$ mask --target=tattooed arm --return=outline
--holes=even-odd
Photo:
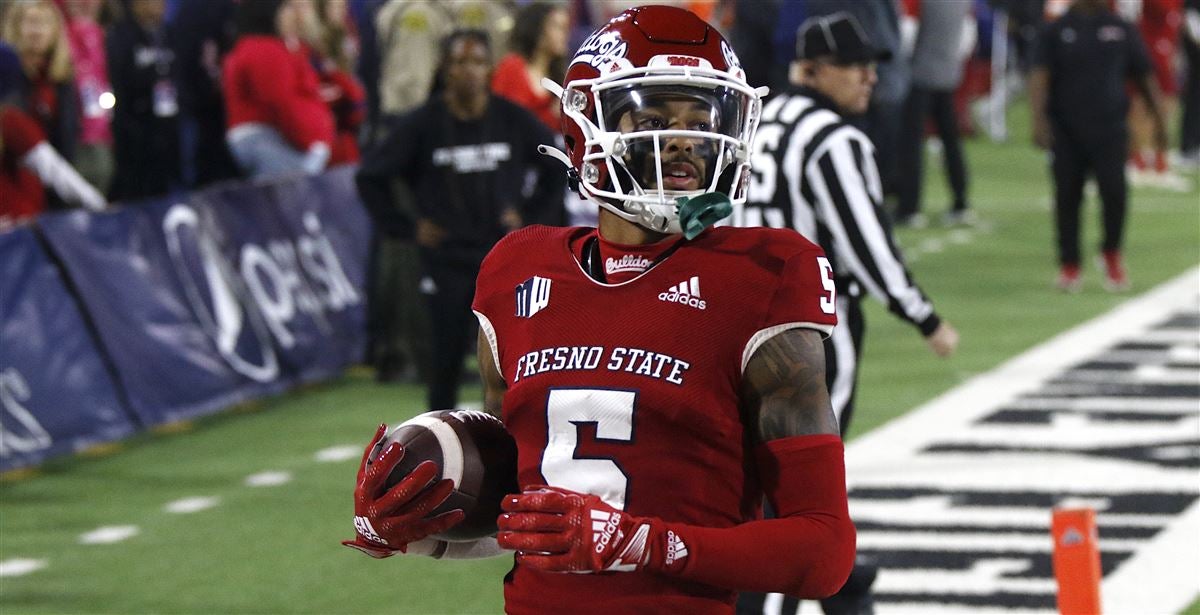
[[[820,334],[815,330],[799,328],[789,330],[770,338],[753,355],[744,372],[741,399],[743,416],[753,441],[758,444],[793,436],[820,434],[839,434],[839,429],[830,403],[825,381],[825,354]]]

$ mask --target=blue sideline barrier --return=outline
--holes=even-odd
[[[50,261],[31,229],[20,228],[0,234],[0,471],[37,464],[49,457],[76,451],[94,444],[126,437],[135,430],[75,302],[64,283],[57,267]]]
[[[353,186],[353,168],[341,168],[319,176],[256,185],[232,184],[171,199],[151,200],[100,215],[79,211],[45,215],[36,223],[54,259],[61,266],[73,295],[60,298],[85,314],[97,348],[106,359],[129,419],[143,427],[212,413],[245,400],[281,392],[297,384],[331,377],[361,356],[366,343],[365,284],[372,226]],[[31,463],[6,454],[0,458],[0,470]],[[5,332],[19,325],[5,312],[0,324]],[[28,410],[38,417],[56,411],[36,404]],[[6,290],[13,274],[6,266],[0,288]],[[6,368],[7,352],[0,350],[0,374]],[[0,435],[7,434],[8,420],[0,421]],[[37,243],[27,228],[18,233]],[[81,420],[93,421],[89,413],[77,413]],[[34,355],[49,348],[27,350]]]

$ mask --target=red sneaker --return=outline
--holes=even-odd
[[[1111,292],[1122,292],[1129,289],[1130,285],[1122,260],[1121,255],[1119,251],[1106,251],[1102,254],[1100,265],[1105,274],[1104,287]]]
[[[1065,264],[1060,267],[1060,272],[1055,284],[1058,289],[1064,292],[1071,293],[1076,293],[1080,291],[1082,284],[1081,280],[1080,269],[1077,264]]]

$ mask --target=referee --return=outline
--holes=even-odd
[[[797,61],[791,65],[789,79],[793,87],[765,103],[754,147],[754,167],[746,205],[734,214],[734,226],[790,227],[821,246],[834,267],[839,325],[825,342],[827,383],[833,408],[845,435],[853,410],[858,362],[863,340],[864,324],[860,301],[868,293],[887,305],[890,311],[918,329],[934,353],[944,357],[955,351],[959,333],[937,315],[930,301],[915,284],[893,240],[889,223],[881,208],[882,190],[872,142],[843,117],[866,112],[876,80],[875,63],[890,58],[890,53],[872,48],[858,22],[846,12],[808,19],[800,27],[797,42]],[[845,588],[821,604],[825,613],[870,613],[873,608],[869,590],[875,574],[873,566],[857,564]],[[763,596],[742,594],[737,612],[763,612]]]

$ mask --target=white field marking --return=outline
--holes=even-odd
[[[963,229],[956,229],[951,231],[947,235],[947,239],[950,243],[958,245],[963,245],[971,243],[975,240],[975,233],[969,230]]]
[[[256,487],[266,487],[283,485],[291,481],[293,477],[292,473],[284,471],[266,471],[247,476],[244,482],[245,486]]]
[[[939,238],[927,238],[920,243],[917,250],[922,253],[939,253],[943,251],[945,247],[945,243]]]
[[[317,462],[338,462],[347,460],[361,458],[363,447],[350,445],[340,445],[327,448],[317,451],[314,457]]]
[[[110,544],[120,542],[128,539],[138,534],[140,530],[137,526],[129,525],[122,526],[103,526],[89,532],[83,534],[78,537],[78,542],[85,545],[100,544]]]
[[[14,577],[26,575],[48,566],[48,560],[42,559],[12,558],[12,559],[0,561],[0,578],[7,577]]]
[[[177,514],[188,514],[197,512],[212,508],[219,504],[220,498],[213,496],[196,496],[181,499],[170,502],[164,506],[164,511]]]
[[[1154,609],[1147,606],[1147,597],[1154,596],[1156,605],[1163,604],[1166,612],[1180,612],[1195,599],[1197,580],[1196,572],[1200,570],[1200,502],[1196,502],[1184,513],[1180,520],[1169,525],[1148,544],[1142,547],[1136,556],[1125,562],[1107,577],[1102,586],[1102,603],[1107,614],[1150,612]]]
[[[1029,396],[1009,403],[1004,407],[1016,409],[1058,409],[1084,411],[1089,413],[1106,412],[1137,412],[1141,414],[1193,412],[1196,408],[1195,400],[1191,398],[1163,398],[1145,399],[1098,396],[1069,398],[1049,398]]]
[[[1014,507],[970,508],[951,508],[953,501],[951,496],[934,495],[914,498],[902,502],[886,501],[882,502],[853,499],[850,505],[851,517],[857,520],[878,522],[901,528],[905,526],[926,527],[932,518],[944,524],[985,528],[999,526],[1034,528],[1048,528],[1050,512]],[[1174,517],[1170,515],[1118,513],[1105,513],[1101,511],[1096,516],[1099,525],[1117,525],[1129,527],[1160,527],[1170,522]]]
[[[860,549],[880,550],[897,549],[935,551],[956,550],[977,550],[1034,553],[1051,553],[1053,543],[1048,531],[1045,535],[1014,533],[1001,533],[982,528],[979,533],[956,533],[925,531],[903,532],[890,531],[880,532],[866,530],[858,531],[857,544]],[[1133,552],[1143,541],[1137,540],[1105,538],[1103,544],[1104,552]]]
[[[998,591],[1038,594],[1054,594],[1057,589],[1054,579],[1026,578],[1003,578],[1004,575],[1020,574],[1028,569],[1028,560],[1010,559],[993,559],[978,562],[968,570],[951,572],[934,577],[917,570],[882,569],[872,589],[878,592],[897,593],[929,593],[988,594]]]
[[[1022,505],[1007,507],[986,503],[967,507],[955,492],[1073,494],[1087,497],[1133,493],[1196,494],[1197,488],[1195,468],[1175,467],[1085,453],[1099,446],[1156,445],[1161,456],[1186,456],[1191,452],[1184,427],[1194,436],[1200,405],[1194,397],[1140,398],[1104,397],[1096,384],[1058,382],[1077,364],[1103,360],[1105,351],[1122,342],[1155,343],[1188,349],[1200,345],[1200,333],[1190,327],[1158,328],[1163,319],[1180,310],[1195,314],[1200,298],[1196,292],[1200,266],[1022,354],[853,441],[847,448],[847,472],[853,490],[897,490],[896,500],[865,494],[851,499],[852,517],[900,527],[891,536],[930,531],[930,525],[979,525],[981,534],[997,527],[1048,527],[1050,511]],[[1183,514],[1097,512],[1099,524],[1162,529],[1150,539],[1102,540],[1105,551],[1137,542],[1133,554],[1102,582],[1105,613],[1177,612],[1188,606],[1200,589],[1200,503],[1195,503]],[[1184,419],[1166,424],[1124,424],[1114,430],[1096,424],[1072,425],[1089,432],[1087,439],[1042,425],[1043,439],[1035,443],[1028,425],[979,422],[1002,408],[1097,409],[1110,412],[1185,413]],[[877,605],[879,613],[997,613],[997,608],[932,603],[915,595],[912,604],[900,599]],[[925,583],[940,583],[957,571],[908,569],[909,574],[925,573],[931,578]],[[1046,452],[987,452],[979,447],[1025,446]],[[904,494],[904,488],[935,489],[936,495],[911,497]],[[967,444],[965,452],[949,452],[944,445]],[[1080,395],[1074,399],[1051,399],[1052,393]],[[945,542],[930,536],[928,549]],[[869,541],[901,539],[871,536],[863,533]],[[1164,438],[1156,443],[1146,440],[1148,433]],[[1124,430],[1124,440],[1111,435]],[[966,554],[976,549],[960,545]],[[945,550],[956,549],[947,541]]]

